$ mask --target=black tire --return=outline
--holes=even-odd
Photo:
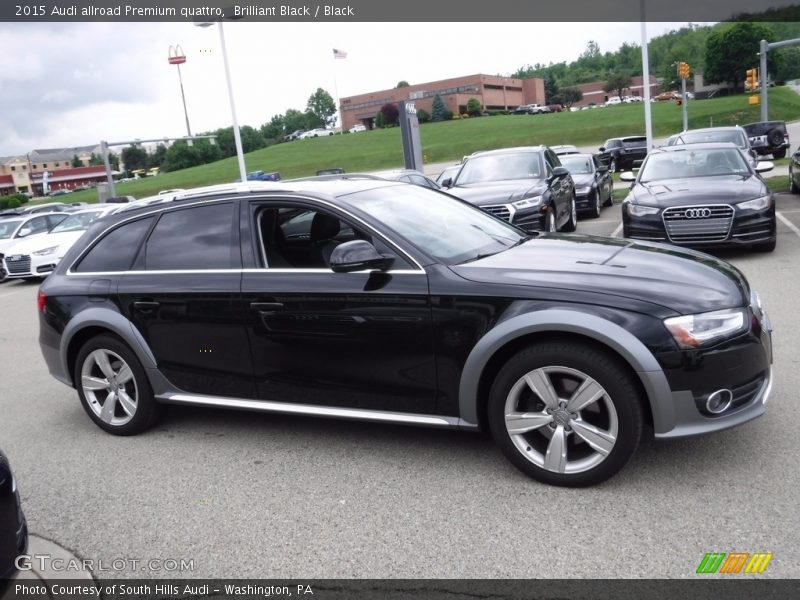
[[[79,351],[74,368],[74,381],[82,404],[89,417],[102,429],[115,435],[125,436],[138,434],[152,426],[160,416],[161,406],[155,400],[151,386],[141,363],[131,349],[119,339],[110,335],[99,335],[88,341]],[[111,399],[112,393],[107,389],[90,390],[85,387],[83,376],[85,372],[96,380],[113,381],[114,389],[122,392],[116,392],[107,419],[101,418],[99,413],[106,414],[103,409]],[[113,378],[108,376],[97,360],[97,351],[102,351],[108,360],[108,366],[113,370],[118,369]],[[132,408],[127,408],[121,397],[123,394],[133,401]],[[123,374],[123,364],[128,366],[131,377],[127,380],[127,373]],[[117,375],[121,375],[119,381],[116,381]]]
[[[776,147],[777,146],[781,146],[784,142],[784,135],[782,131],[778,128],[774,128],[767,133],[767,140],[770,146]]]
[[[800,189],[796,184],[793,177],[793,175],[790,171],[790,185],[789,189],[790,193],[795,194],[800,194]]]
[[[785,158],[787,152],[785,148],[781,148],[772,152],[773,159],[777,160],[780,159]]]
[[[562,231],[567,232],[572,232],[576,231],[577,227],[577,214],[576,203],[574,193],[574,189],[573,192],[570,207],[570,213],[569,217],[567,221],[562,228]]]
[[[636,451],[642,434],[643,420],[642,408],[636,386],[627,370],[610,354],[576,342],[555,340],[532,345],[513,356],[500,371],[491,388],[488,407],[488,420],[493,437],[505,455],[517,468],[538,481],[552,485],[579,487],[594,485],[609,479],[625,465]],[[546,416],[547,406],[524,378],[543,373],[545,369],[552,370],[547,376],[560,401],[567,399],[583,375],[600,386],[602,395],[575,413],[569,413],[561,401],[552,416]],[[559,432],[564,443],[564,464],[570,463],[570,455],[575,458],[573,468],[582,461],[589,461],[585,469],[574,472],[556,472],[539,465],[536,461],[549,459],[544,447],[551,449]],[[538,414],[551,421],[521,434],[510,434],[507,424],[507,416],[516,412],[532,415]],[[588,444],[578,432],[580,424],[589,425],[607,435],[614,430],[615,435],[608,452],[601,452]],[[566,418],[564,413],[578,416],[558,431],[555,422]]]
[[[604,207],[608,207],[613,206],[613,185],[612,188],[606,200],[603,205]]]
[[[766,242],[761,243],[753,245],[753,249],[759,252],[763,252],[767,253],[775,250],[777,240],[773,238],[773,240]]]

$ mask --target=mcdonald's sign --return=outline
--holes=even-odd
[[[725,574],[758,574],[763,573],[766,569],[773,556],[773,553],[757,553],[736,552],[732,553],[706,553],[697,568],[696,573],[701,574],[712,574],[716,573]]]
[[[182,64],[186,62],[186,57],[180,45],[174,46],[169,46],[168,60],[169,64]]]

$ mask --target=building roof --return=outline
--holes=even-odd
[[[34,149],[29,153],[29,157],[32,162],[40,162],[49,160],[53,161],[64,160],[70,160],[76,155],[83,153],[99,153],[99,145],[85,146],[64,148],[46,149]]]
[[[68,181],[82,179],[101,177],[105,177],[105,169],[103,165],[92,166],[72,168],[53,171],[51,175],[48,179],[48,182]],[[43,174],[39,173],[32,173],[31,178],[33,183],[41,183]]]

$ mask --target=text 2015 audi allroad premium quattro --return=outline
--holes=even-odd
[[[507,457],[526,474],[549,484],[580,486],[601,482],[620,470],[637,448],[645,423],[663,439],[704,434],[742,424],[763,414],[771,386],[771,326],[758,297],[738,269],[707,254],[649,242],[551,233],[527,234],[507,222],[443,193],[393,181],[345,180],[249,183],[191,191],[174,201],[98,219],[66,255],[39,291],[40,345],[52,375],[76,389],[89,418],[106,431],[120,435],[138,434],[156,421],[162,404],[184,404],[476,430],[487,427]]]

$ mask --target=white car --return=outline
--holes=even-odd
[[[618,96],[614,96],[610,98],[605,102],[605,106],[619,105],[623,103],[623,100]]]
[[[317,128],[305,132],[300,135],[297,139],[302,139],[319,137],[324,136],[330,136],[334,135],[333,130],[329,130],[321,128]]]
[[[119,209],[120,205],[107,205],[79,211],[68,215],[50,230],[42,235],[31,235],[9,246],[2,259],[2,269],[8,279],[31,279],[44,277],[52,271],[68,250],[82,235],[94,220]],[[4,224],[0,220],[0,227]]]
[[[60,222],[68,217],[68,213],[49,213],[29,215],[23,215],[0,218],[0,281],[4,281],[6,277],[6,271],[3,265],[3,257],[9,248],[25,239],[38,237],[44,235]]]
[[[367,130],[366,126],[362,124],[356,124],[349,128],[347,132],[352,133],[362,132]]]

